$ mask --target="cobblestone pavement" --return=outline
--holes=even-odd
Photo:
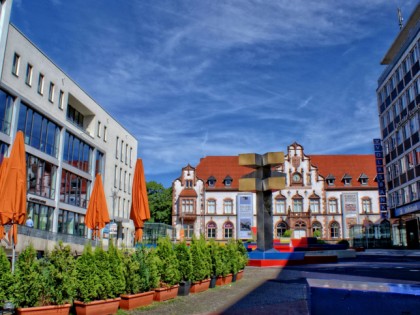
[[[201,314],[288,314],[292,315],[297,314],[308,314],[307,301],[306,283],[305,279],[301,277],[301,271],[288,270],[276,267],[270,268],[266,268],[246,267],[244,276],[241,280],[231,284],[214,288],[198,294],[193,294],[183,297],[178,297],[174,300],[162,302],[155,302],[150,306],[129,312],[129,314]]]

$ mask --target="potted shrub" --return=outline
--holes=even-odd
[[[133,253],[125,251],[123,258],[125,269],[125,282],[126,286],[124,292],[121,296],[120,308],[128,310],[148,305],[153,302],[154,290],[159,284],[159,280],[156,259],[157,259],[152,250],[148,250],[144,247],[140,247]]]
[[[174,298],[177,296],[178,290],[178,283],[180,282],[181,276],[179,270],[179,264],[176,255],[174,247],[171,241],[168,236],[158,238],[156,250],[156,254],[159,259],[158,268],[158,272],[160,279],[159,288],[156,288],[154,298],[155,301],[161,301]]]
[[[69,246],[64,247],[61,243],[54,248],[52,253],[47,256],[47,258],[37,259],[37,252],[31,244],[21,252],[16,263],[15,272],[13,276],[12,299],[17,314],[69,314],[71,303],[75,294],[75,286],[74,259]]]
[[[120,301],[120,298],[115,298],[115,293],[112,287],[112,280],[109,254],[100,246],[96,247],[95,252],[92,252],[91,244],[87,244],[84,249],[83,253],[76,261],[77,280],[76,301],[74,301],[75,310],[77,314],[113,314],[117,312]]]
[[[232,279],[231,266],[231,261],[229,257],[229,254],[228,249],[226,245],[221,245],[219,248],[219,254],[221,262],[221,269],[220,274],[217,278],[216,283],[217,286],[225,285],[231,283]]]
[[[220,245],[213,239],[211,239],[208,243],[208,250],[210,257],[210,278],[211,278],[209,287],[213,289],[216,285],[216,283],[217,277],[221,275],[222,274],[223,266],[223,262],[220,253]]]
[[[237,276],[237,280],[238,280],[242,279],[244,270],[246,266],[248,263],[248,253],[246,248],[241,240],[237,240],[237,248],[239,263],[239,270]]]
[[[193,269],[191,289],[190,290],[191,293],[196,293],[204,291],[208,289],[210,284],[211,265],[211,261],[210,256],[207,245],[205,239],[202,234],[199,239],[193,236],[190,247],[192,258]]]
[[[184,240],[176,245],[175,250],[179,265],[179,269],[181,276],[181,280],[179,284],[178,295],[181,296],[185,296],[189,294],[191,284],[192,272],[193,274],[192,256],[190,250]]]
[[[231,239],[230,239],[227,244],[227,250],[230,263],[230,271],[232,274],[232,282],[236,281],[237,274],[239,270],[239,253],[237,249],[237,245],[235,240]]]
[[[11,298],[11,292],[10,287],[12,286],[13,282],[13,277],[11,271],[11,266],[3,247],[0,246],[0,308],[4,307],[4,302],[10,300]]]

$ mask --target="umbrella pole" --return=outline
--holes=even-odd
[[[14,229],[13,231],[14,227],[13,222],[12,223],[12,228],[11,226],[12,230],[11,238],[12,250],[12,274],[14,273],[15,267],[15,251],[14,236],[13,238],[14,234]]]

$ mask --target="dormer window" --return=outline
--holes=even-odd
[[[329,174],[326,178],[326,182],[328,186],[334,186],[335,184],[335,177],[331,174]]]
[[[362,173],[359,178],[358,181],[363,185],[367,185],[368,183],[368,176],[366,174]]]
[[[223,184],[227,187],[230,187],[232,183],[232,179],[229,175],[227,176],[226,177],[223,182],[225,183]]]
[[[216,178],[214,176],[210,176],[207,181],[208,186],[211,187],[215,187],[216,182]]]
[[[351,185],[351,181],[352,177],[346,173],[343,177],[342,182],[343,180],[344,185]]]

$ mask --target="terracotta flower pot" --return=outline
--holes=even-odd
[[[232,274],[228,274],[227,276],[219,276],[217,279],[216,284],[217,286],[221,286],[226,285],[232,282]]]
[[[238,281],[242,279],[243,278],[244,270],[240,270],[237,274],[237,276],[236,280]]]
[[[139,307],[146,306],[152,303],[153,301],[154,291],[150,291],[142,293],[126,295],[121,295],[120,308],[126,310],[131,310]]]
[[[153,300],[155,301],[159,301],[159,302],[175,298],[177,296],[178,290],[179,285],[174,285],[174,286],[166,288],[159,288],[155,289],[154,293],[154,297]]]
[[[74,301],[75,310],[77,315],[94,315],[113,314],[117,313],[121,298],[117,298],[113,299],[101,300],[85,303],[78,301]]]
[[[195,282],[194,282],[191,284],[190,293],[197,293],[205,291],[209,289],[210,283],[210,279],[206,279],[201,281]]]
[[[62,305],[54,305],[37,307],[21,308],[17,308],[16,313],[18,315],[68,315],[70,311],[71,304],[66,304]]]

